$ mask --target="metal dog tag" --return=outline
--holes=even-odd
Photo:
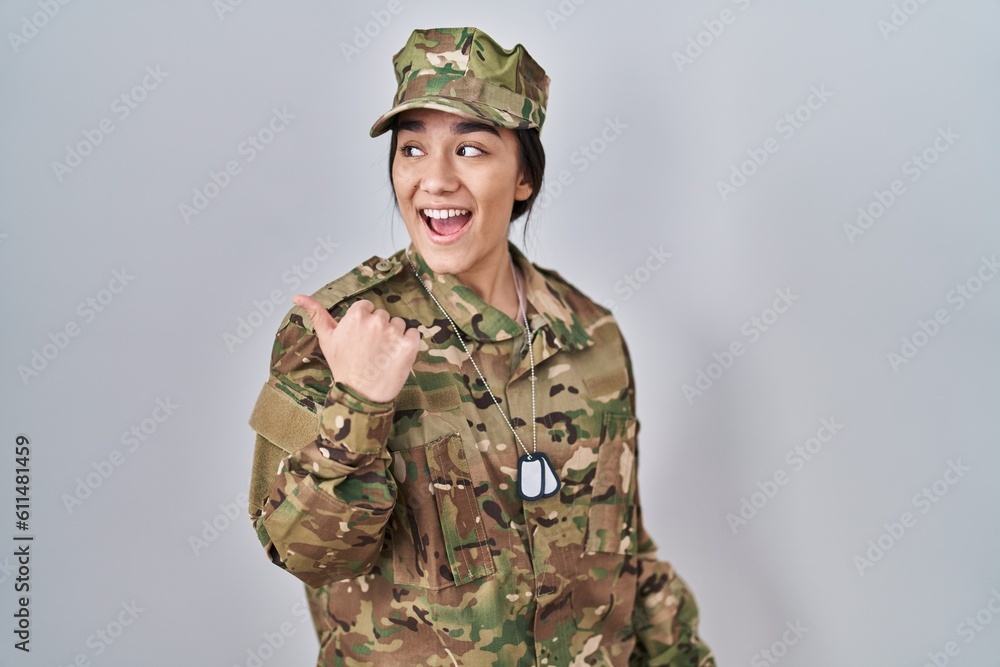
[[[552,465],[546,455],[542,453],[537,453],[533,455],[524,455],[519,458],[518,467],[518,494],[522,499],[531,500],[553,496],[558,491],[561,485]]]

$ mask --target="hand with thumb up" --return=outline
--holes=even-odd
[[[293,302],[307,312],[334,380],[349,386],[364,397],[375,402],[388,402],[394,400],[402,388],[413,366],[421,336],[416,328],[406,329],[406,323],[402,318],[390,316],[386,310],[377,308],[370,300],[360,299],[350,306],[338,323],[321,304],[309,296],[298,294],[293,297]]]

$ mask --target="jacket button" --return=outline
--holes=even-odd
[[[385,272],[391,269],[393,265],[390,261],[383,259],[378,262],[375,267],[379,272]]]

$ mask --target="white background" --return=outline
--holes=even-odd
[[[544,131],[549,191],[531,217],[526,253],[600,302],[613,303],[636,365],[643,503],[647,528],[698,596],[704,636],[722,665],[772,665],[759,651],[774,645],[781,665],[923,665],[954,641],[949,665],[993,667],[1000,652],[1000,620],[986,606],[1000,585],[997,342],[1000,284],[986,263],[1000,253],[998,141],[1000,46],[997,3],[983,0],[906,2],[884,0],[829,3],[754,2],[543,2],[467,3],[403,0],[387,2],[244,2],[227,13],[208,2],[71,2],[47,18],[39,2],[12,0],[0,7],[0,137],[1,441],[3,628],[14,626],[14,439],[20,433],[31,438],[31,654],[13,650],[14,635],[5,630],[0,664],[69,665],[80,655],[98,665],[242,665],[286,621],[294,631],[264,665],[313,665],[317,649],[300,582],[267,561],[244,513],[254,438],[246,420],[267,373],[274,331],[296,293],[310,294],[363,260],[405,247],[409,237],[392,208],[387,173],[388,134],[371,140],[367,128],[389,106],[395,87],[390,60],[413,28],[477,25],[507,47],[523,43],[553,79]],[[232,159],[241,171],[189,220],[178,209]],[[843,426],[807,463],[796,467],[785,455],[815,436],[824,417]],[[295,117],[250,161],[239,145],[268,125],[276,108]],[[114,127],[68,172],[54,166],[107,119]],[[942,478],[951,461],[969,469],[932,503],[913,498]],[[888,199],[894,179],[901,194],[865,229],[850,233],[859,211]],[[142,611],[110,645],[96,638],[133,602]],[[124,118],[120,98],[142,84],[148,68],[163,72]],[[725,198],[718,189],[735,169],[753,173]],[[242,317],[258,324],[243,342],[226,345]],[[776,290],[790,290],[794,305],[772,319]],[[761,505],[745,524],[732,524],[744,498]],[[700,395],[684,394],[701,370],[715,377]],[[311,262],[319,237],[338,246],[324,262]],[[131,447],[121,435],[144,422],[153,431]],[[158,399],[178,406],[162,424],[151,421]],[[82,502],[66,504],[89,476],[100,482]],[[788,622],[809,628],[793,645],[781,645]],[[655,272],[646,269],[651,246],[671,255]],[[725,367],[710,365],[735,341],[744,347]],[[858,562],[880,538],[888,550],[868,566]],[[117,293],[105,292],[117,270],[133,277]],[[906,511],[914,518],[896,537],[883,535]],[[214,522],[223,529],[198,549],[191,544]],[[791,134],[775,124],[788,113],[802,120]],[[788,483],[753,497],[776,473]],[[599,138],[609,121],[620,124],[612,143]],[[288,279],[302,265],[313,269],[299,285]],[[752,341],[753,316],[771,323]],[[36,351],[51,356],[23,377]],[[81,302],[113,296],[92,314]],[[259,306],[276,290],[281,301],[273,310]],[[77,335],[44,347],[75,323]],[[979,631],[961,624],[981,610]],[[553,190],[563,169],[569,185]],[[903,336],[916,344],[905,359]],[[925,171],[910,161],[926,153]]]

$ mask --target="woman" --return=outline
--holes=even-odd
[[[533,265],[507,238],[510,223],[528,210],[540,190],[545,160],[538,136],[543,120],[549,79],[520,44],[507,51],[477,28],[416,30],[394,60],[399,87],[392,109],[374,123],[372,137],[391,130],[390,177],[411,244],[388,258],[374,257],[309,297],[299,294],[276,334],[270,375],[249,422],[258,433],[249,511],[270,560],[305,582],[320,642],[319,665],[715,665],[711,650],[698,638],[696,601],[668,562],[655,560],[656,546],[643,527],[637,485],[637,435],[632,368],[625,343],[612,315],[553,272]]]

